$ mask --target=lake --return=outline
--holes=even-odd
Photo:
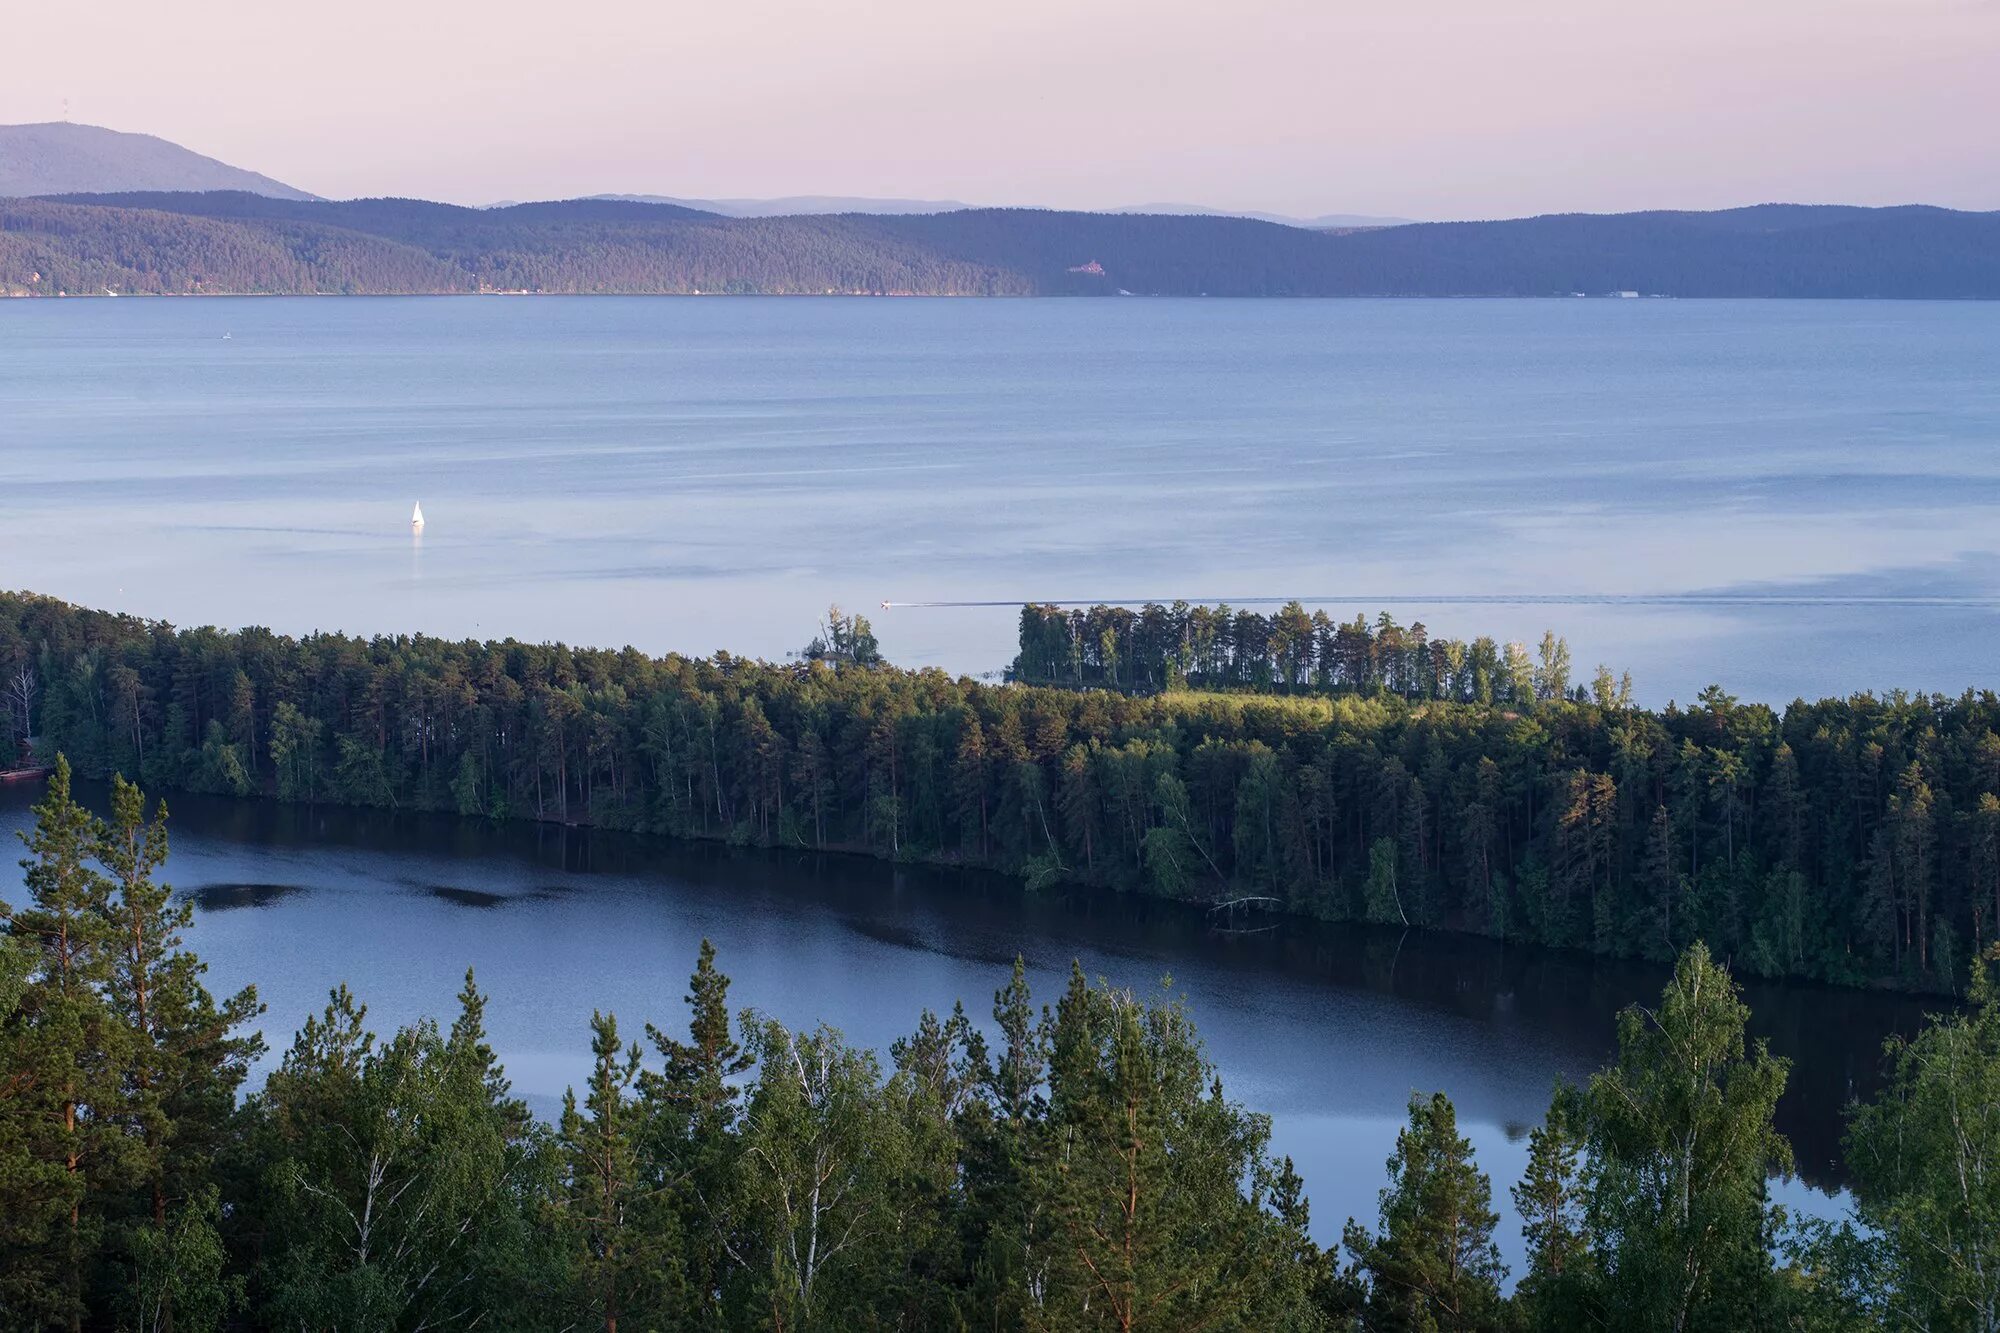
[[[1273,1116],[1276,1150],[1294,1156],[1307,1182],[1318,1239],[1331,1244],[1350,1213],[1373,1221],[1385,1166],[1412,1090],[1448,1092],[1494,1186],[1502,1249],[1519,1272],[1522,1244],[1507,1199],[1557,1076],[1579,1081],[1612,1053],[1617,1008],[1657,997],[1664,969],[1563,953],[1506,948],[1485,939],[1289,922],[1262,935],[1218,935],[1201,915],[1164,903],[1096,895],[1030,895],[1005,880],[840,857],[740,850],[560,827],[181,796],[173,798],[171,880],[198,908],[191,938],[219,992],[255,982],[269,1008],[263,1024],[273,1062],[334,983],[350,982],[379,1032],[426,1014],[448,1017],[467,965],[491,994],[490,1035],[518,1090],[545,1116],[589,1070],[588,1018],[596,1007],[614,1011],[635,1040],[646,1020],[678,1029],[699,940],[713,939],[736,1006],[753,1006],[793,1025],[827,1021],[878,1052],[913,1028],[923,1007],[945,1010],[958,999],[983,1023],[1017,953],[1027,961],[1038,1000],[1053,1004],[1075,958],[1094,976],[1150,993],[1171,973],[1234,1097]],[[1796,1064],[1778,1116],[1806,1179],[1779,1186],[1785,1202],[1819,1215],[1838,1209],[1840,1107],[1873,1088],[1884,1036],[1915,1031],[1924,1006],[1906,997],[1795,985],[1748,984],[1755,1031]],[[14,846],[34,791],[0,785],[0,839]],[[0,896],[19,902],[18,874],[0,871]],[[79,783],[80,797],[102,808],[102,786]]]
[[[872,609],[894,602],[1300,597],[1342,616],[1385,609],[1454,637],[1567,635],[1583,675],[1600,661],[1633,671],[1643,700],[1687,699],[1710,680],[1770,702],[1863,689],[1991,687],[2000,578],[2000,304],[1875,302],[663,299],[659,298],[22,300],[0,304],[0,584],[186,623],[496,637],[775,657],[802,645],[829,600],[868,610],[891,660],[970,673],[999,669],[1013,656],[1015,619],[1007,608]],[[420,500],[430,524],[414,542],[406,519]]]

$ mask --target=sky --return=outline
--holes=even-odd
[[[329,197],[395,194],[471,203],[623,192],[709,197],[827,193],[1089,208],[1172,201],[1303,215],[1336,212],[1447,219],[1788,201],[2000,207],[2000,0],[963,0],[348,0],[336,7],[249,0],[97,0],[9,7],[7,47],[60,58],[9,59],[0,87],[0,124],[69,119],[152,134]]]

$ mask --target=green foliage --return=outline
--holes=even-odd
[[[124,1132],[124,1165],[137,1187],[139,1206],[109,1213],[114,1243],[129,1247],[135,1306],[154,1327],[184,1325],[188,1316],[215,1322],[241,1301],[241,1283],[222,1277],[217,1193],[210,1181],[212,1157],[226,1145],[238,1089],[263,1047],[261,1038],[236,1035],[263,1010],[251,988],[218,1003],[203,986],[203,964],[183,947],[183,935],[192,923],[193,907],[155,877],[169,854],[164,802],[148,821],[139,788],[113,776],[109,820],[99,825],[94,856],[117,891],[109,919],[116,945],[105,994],[122,1033],[121,1104],[113,1114]]]
[[[883,665],[883,661],[878,642],[867,619],[858,615],[848,616],[836,605],[831,605],[814,639],[799,655],[806,660],[867,667]]]
[[[854,1327],[875,1299],[867,1276],[886,1277],[874,1260],[892,1239],[897,1218],[892,1186],[907,1167],[907,1125],[894,1113],[873,1054],[852,1048],[830,1027],[798,1034],[771,1020],[746,1012],[743,1025],[759,1073],[746,1098],[740,1134],[735,1204],[743,1225],[741,1250],[751,1295],[745,1305],[763,1310],[772,1327],[819,1329]]]
[[[1498,1218],[1491,1208],[1491,1183],[1473,1164],[1471,1144],[1457,1134],[1455,1113],[1450,1101],[1440,1094],[1411,1096],[1408,1127],[1399,1133],[1395,1152],[1387,1164],[1391,1183],[1381,1194],[1381,1234],[1365,1246],[1354,1238],[1370,1288],[1365,1320],[1369,1329],[1421,1333],[1498,1329],[1503,1314],[1499,1286],[1506,1274],[1491,1236]]]
[[[1859,1305],[1893,1329],[2000,1329],[2000,996],[1991,971],[1995,953],[1973,964],[1969,1011],[1940,1015],[1914,1040],[1890,1044],[1891,1081],[1873,1104],[1855,1108],[1849,1134],[1848,1157],[1854,1168],[1857,1222],[1880,1246],[1874,1269],[1854,1284]]]
[[[380,1042],[344,986],[303,1028],[263,1088],[238,1107],[235,1095],[258,1043],[235,1035],[255,997],[214,1003],[179,938],[188,921],[163,884],[164,811],[148,820],[137,788],[116,781],[108,821],[76,804],[64,761],[36,811],[21,907],[6,909],[0,976],[0,1327],[216,1330],[236,1326],[362,1329],[768,1329],[1458,1330],[1619,1328],[1992,1329],[2000,1295],[1991,1274],[2000,1245],[2000,998],[1983,966],[1969,986],[1973,1004],[1892,1050],[1892,1085],[1853,1119],[1858,1226],[1781,1232],[1765,1184],[1790,1158],[1770,1122],[1786,1068],[1744,1037],[1747,1014],[1728,975],[1699,943],[1684,952],[1657,1008],[1622,1015],[1617,1062],[1578,1091],[1560,1087],[1515,1190],[1530,1261],[1516,1295],[1503,1297],[1490,1188],[1445,1096],[1413,1097],[1373,1233],[1350,1222],[1341,1253],[1312,1242],[1302,1179],[1268,1154],[1269,1123],[1227,1098],[1183,1004],[1090,985],[1078,968],[1055,1009],[1034,1010],[1022,962],[994,998],[991,1045],[961,1010],[923,1015],[882,1066],[826,1027],[801,1032],[750,1011],[731,1022],[727,980],[705,942],[689,984],[686,1038],[648,1027],[653,1060],[595,1015],[590,1079],[553,1129],[535,1124],[512,1091],[484,1030],[485,999],[468,975],[449,1031],[425,1019]]]
[[[333,992],[323,1015],[308,1020],[281,1064],[247,1108],[250,1152],[262,1169],[252,1211],[264,1243],[256,1283],[264,1318],[271,1326],[366,1328],[532,1326],[523,1305],[536,1283],[540,1243],[529,1230],[541,1135],[530,1128],[524,1108],[511,1099],[479,1025],[483,1000],[468,984],[459,1020],[448,1036],[427,1019],[380,1043],[365,1025],[365,1010],[343,986]]]
[[[1787,1076],[1787,1062],[1770,1056],[1761,1042],[1746,1047],[1747,1013],[1728,974],[1699,942],[1682,954],[1657,1010],[1632,1007],[1620,1016],[1618,1061],[1592,1078],[1576,1101],[1575,1116],[1588,1166],[1583,1226],[1593,1249],[1602,1306],[1639,1326],[1662,1328],[1750,1327],[1769,1314],[1777,1300],[1773,1269],[1774,1213],[1767,1196],[1768,1176],[1791,1169],[1790,1147],[1771,1122]]]
[[[1147,608],[1116,636],[1122,691],[985,684],[935,673],[604,652],[545,645],[180,631],[22,595],[0,594],[0,643],[37,669],[40,731],[55,748],[90,747],[94,774],[126,755],[163,787],[259,791],[285,798],[556,820],[760,844],[830,848],[1001,869],[1042,887],[1076,883],[1199,901],[1255,894],[1303,915],[1468,930],[1610,954],[1669,959],[1697,937],[1742,968],[1771,975],[1949,991],[2000,923],[2000,700],[1990,693],[1795,703],[1781,715],[1712,690],[1688,710],[1535,698],[1532,662],[1518,703],[1498,648],[1437,642],[1385,619],[1320,633],[1311,618],[1216,616],[1183,667],[1218,688],[1141,694],[1175,623],[1197,626],[1202,609]],[[1037,647],[1041,610],[1030,608],[1022,655],[1058,676],[1100,669]]]
[[[129,1047],[106,994],[115,967],[117,940],[110,923],[115,901],[113,883],[91,861],[102,825],[72,798],[70,765],[60,758],[42,801],[34,808],[35,828],[21,837],[30,854],[22,863],[26,903],[6,919],[9,939],[36,960],[5,1032],[5,1088],[0,1140],[9,1150],[0,1171],[6,1204],[0,1211],[0,1305],[17,1320],[75,1324],[86,1310],[86,1270],[104,1235],[103,1214],[85,1206],[92,1193],[115,1188],[127,1179],[126,1141],[107,1112],[121,1107],[120,1072]]]
[[[591,1023],[593,1066],[584,1101],[580,1105],[573,1090],[566,1094],[553,1148],[559,1164],[559,1189],[552,1212],[569,1263],[572,1303],[579,1321],[614,1329],[622,1316],[654,1307],[663,1295],[656,1284],[662,1262],[670,1263],[673,1234],[645,1226],[651,1189],[640,1160],[646,1113],[636,1093],[641,1057],[638,1045],[622,1046],[614,1016],[595,1013]]]
[[[1167,688],[1290,694],[1389,693],[1416,700],[1527,704],[1568,697],[1568,646],[1551,632],[1542,641],[1543,666],[1514,680],[1504,663],[1514,657],[1526,662],[1525,648],[1482,638],[1470,643],[1432,638],[1422,622],[1404,628],[1385,613],[1372,624],[1363,616],[1341,624],[1294,601],[1269,617],[1251,611],[1177,603],[1171,605],[1064,607],[1029,603],[1021,609],[1018,652],[1009,676],[1030,683],[1154,692]],[[1629,704],[1614,688],[1607,706]]]
[[[654,1163],[649,1172],[654,1191],[647,1201],[653,1224],[679,1236],[677,1299],[698,1308],[721,1300],[731,1267],[732,1202],[738,1171],[738,1147],[733,1135],[741,1113],[740,1079],[755,1063],[733,1034],[727,999],[729,980],[716,968],[714,947],[704,939],[686,999],[690,1012],[687,1041],[678,1040],[649,1024],[645,1030],[661,1059],[661,1068],[641,1070],[638,1081],[647,1114],[641,1147]]]
[[[240,1273],[232,1273],[220,1232],[221,1208],[219,1192],[211,1186],[179,1207],[164,1222],[145,1225],[133,1239],[134,1281],[127,1316],[132,1327],[149,1330],[177,1329],[185,1333],[214,1333],[244,1303],[247,1281]]]
[[[1298,1240],[1267,1204],[1274,1168],[1267,1155],[1269,1121],[1226,1100],[1180,1001],[1147,1006],[1125,991],[1090,987],[1077,969],[1048,1029],[1049,1081],[1047,1116],[1030,1157],[1030,1186],[1048,1202],[1049,1234],[1040,1254],[1046,1263],[1046,1296],[1028,1311],[1030,1327],[1058,1329],[1211,1328],[1272,1329],[1311,1326],[1312,1316],[1298,1285],[1282,1279]]]
[[[1521,1323],[1532,1328],[1572,1328],[1601,1321],[1601,1312],[1594,1307],[1597,1274],[1585,1210],[1583,1145],[1575,1122],[1581,1110],[1575,1091],[1559,1084],[1543,1125],[1530,1132],[1530,1157],[1522,1180],[1512,1188],[1513,1201],[1522,1221],[1529,1264],[1516,1289],[1515,1304]]]
[[[217,1211],[217,1159],[234,1140],[235,1094],[260,1043],[237,1032],[259,1009],[250,991],[217,1005],[200,983],[202,967],[180,944],[189,913],[154,876],[167,855],[163,808],[149,823],[139,789],[114,778],[110,821],[96,819],[73,799],[69,763],[60,757],[29,834],[23,880],[28,899],[17,909],[0,906],[6,934],[0,937],[0,1326],[83,1325],[113,1315],[134,1326],[213,1328],[238,1304],[242,1277],[224,1274]]]

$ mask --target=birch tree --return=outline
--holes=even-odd
[[[1876,1100],[1854,1113],[1847,1152],[1854,1171],[1858,1221],[1882,1246],[1881,1278],[1870,1303],[1884,1324],[1893,1329],[2000,1331],[2000,1001],[1991,970],[2000,953],[1990,952],[1973,966],[1969,1012],[1939,1015],[1913,1040],[1890,1043],[1891,1079]]]
[[[1589,1169],[1585,1215],[1603,1277],[1603,1302],[1631,1327],[1682,1330],[1751,1326],[1768,1314],[1775,1291],[1770,1243],[1775,1218],[1766,1183],[1771,1172],[1791,1170],[1790,1146],[1772,1123],[1789,1062],[1770,1056],[1763,1042],[1746,1043],[1747,1010],[1728,974],[1698,942],[1683,952],[1656,1010],[1634,1005],[1620,1015],[1618,1059],[1612,1067],[1592,1077],[1580,1098],[1580,1123]]]

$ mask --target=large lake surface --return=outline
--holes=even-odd
[[[381,1032],[424,1015],[448,1016],[466,966],[491,994],[488,1024],[517,1089],[544,1115],[588,1073],[590,1013],[610,1009],[635,1039],[646,1021],[676,1029],[700,939],[714,940],[735,1002],[797,1025],[827,1021],[877,1051],[913,1028],[923,1007],[944,1011],[958,999],[982,1022],[1016,955],[1026,959],[1039,1000],[1053,1003],[1075,958],[1094,977],[1153,993],[1168,974],[1187,1001],[1232,1096],[1273,1117],[1276,1149],[1294,1156],[1308,1183],[1317,1235],[1330,1244],[1349,1214],[1373,1221],[1384,1169],[1411,1092],[1447,1091],[1494,1185],[1504,1252],[1519,1266],[1521,1243],[1507,1200],[1556,1078],[1583,1079],[1614,1051],[1614,1013],[1626,1003],[1657,1000],[1663,970],[1460,937],[1292,924],[1261,935],[1218,935],[1203,917],[1164,904],[1103,896],[1030,895],[1003,881],[845,858],[747,852],[581,830],[177,796],[169,879],[197,906],[191,939],[219,992],[255,982],[269,1009],[263,1025],[274,1061],[333,984],[350,982]],[[1778,1124],[1792,1139],[1804,1179],[1778,1187],[1787,1203],[1821,1215],[1839,1210],[1841,1107],[1874,1087],[1884,1037],[1917,1029],[1922,1006],[1902,996],[1751,982],[1754,1030],[1795,1063]],[[34,792],[0,785],[0,839],[12,847]],[[18,874],[0,870],[0,898],[19,901]]]
[[[1580,664],[1630,667],[1646,700],[1686,699],[1710,680],[1770,702],[1863,689],[1991,687],[2000,575],[2000,304],[1643,301],[925,301],[581,298],[0,302],[0,584],[179,622],[536,639],[777,657],[803,643],[826,603],[1300,598],[1341,615],[1388,610],[1454,636],[1566,634]],[[344,979],[385,1027],[447,1009],[467,964],[491,990],[494,1037],[519,1087],[544,1111],[584,1072],[591,1009],[673,1025],[700,938],[714,938],[738,1000],[796,1024],[826,1019],[875,1049],[959,998],[982,1016],[1018,952],[1050,1000],[1073,959],[1116,983],[1149,989],[1172,973],[1236,1096],[1274,1117],[1278,1147],[1299,1159],[1325,1240],[1351,1212],[1368,1218],[1410,1092],[1451,1094],[1503,1204],[1556,1076],[1581,1077],[1610,1054],[1616,1008],[1658,993],[1658,970],[1448,938],[1306,927],[1229,938],[1158,904],[1027,895],[1005,883],[846,860],[740,853],[570,831],[179,799],[172,878],[200,909],[193,939],[220,989],[258,982],[274,1049]],[[1830,1208],[1843,1102],[1870,1087],[1884,1035],[1914,1027],[1919,1006],[1884,995],[1753,985],[1758,1029],[1797,1064],[1781,1116],[1807,1177],[1786,1198]],[[896,608],[874,616],[891,659],[981,673],[1012,658],[1015,617],[1005,606]],[[28,792],[0,788],[0,832],[22,825]],[[420,500],[430,525],[414,540],[406,520]]]
[[[1566,634],[1580,664],[1631,668],[1646,700],[1686,699],[1710,680],[1770,702],[1863,689],[1992,686],[2000,565],[2000,305],[1879,302],[566,299],[306,299],[12,301],[0,306],[0,584],[187,623],[512,637],[777,657],[803,643],[829,600],[872,611],[879,602],[1302,598],[1342,615],[1386,609],[1453,636]],[[900,608],[873,615],[892,660],[980,673],[1012,658],[1014,618],[1006,608]],[[406,522],[416,500],[430,520],[419,543]]]

